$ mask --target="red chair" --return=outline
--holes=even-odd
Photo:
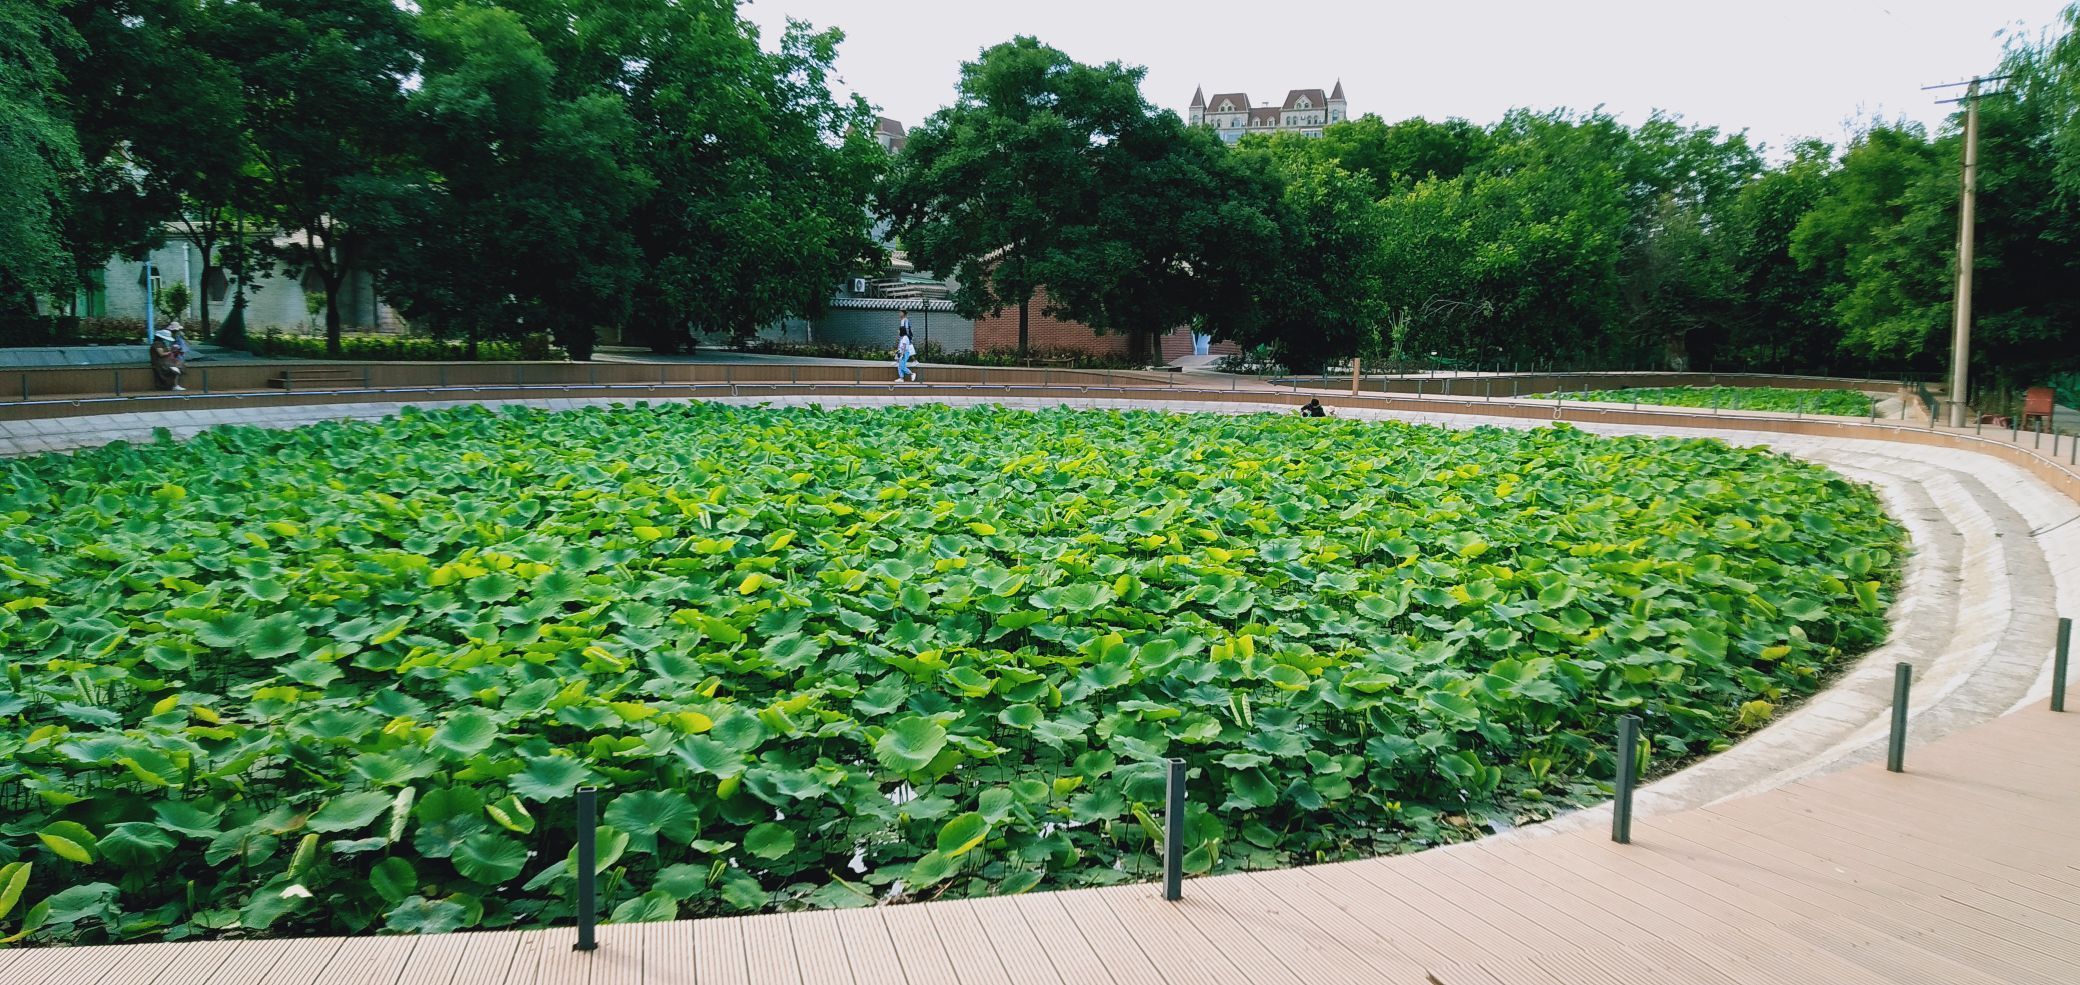
[[[2032,387],[2025,392],[2022,426],[2024,430],[2030,429],[2032,418],[2039,419],[2048,426],[2052,418],[2054,403],[2054,391],[2048,387]]]

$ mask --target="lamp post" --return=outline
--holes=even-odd
[[[144,261],[144,272],[146,337],[144,341],[148,348],[152,343],[155,333],[155,316],[156,298],[154,266],[148,253]]]

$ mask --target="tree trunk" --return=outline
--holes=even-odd
[[[1019,358],[1022,362],[1029,357],[1029,308],[1030,298],[1021,300],[1019,308],[1018,349]]]
[[[321,278],[327,288],[325,317],[326,321],[326,346],[328,355],[336,358],[343,355],[342,324],[340,309],[341,302],[339,288],[344,280],[344,276],[333,277],[327,276],[321,270]]]

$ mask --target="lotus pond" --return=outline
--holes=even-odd
[[[1525,399],[1556,399],[1573,401],[1748,410],[1840,416],[1870,416],[1874,404],[1869,395],[1859,391],[1831,389],[1800,389],[1769,387],[1660,387],[1656,388],[1630,388],[1531,395]]]
[[[600,787],[603,915],[626,921],[1150,879],[1165,756],[1191,765],[1187,868],[1220,871],[1413,850],[1604,795],[1616,714],[1642,715],[1654,769],[1720,748],[1881,637],[1902,534],[1869,491],[1810,464],[1714,441],[1597,437],[1562,425],[1527,432],[1257,416],[982,409],[780,410],[692,404],[563,412],[467,409],[281,431],[224,427],[194,438],[0,462],[0,937],[34,942],[540,925],[572,917],[575,790]]]

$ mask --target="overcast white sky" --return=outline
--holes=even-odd
[[[1419,116],[1492,122],[1511,106],[1586,110],[1599,104],[1634,124],[1658,107],[1697,123],[1748,132],[1775,149],[1802,135],[1840,141],[1850,119],[1872,116],[1938,121],[1945,113],[1920,86],[1958,80],[1996,67],[2005,31],[2035,34],[2054,22],[2067,0],[1544,0],[1465,0],[1421,3],[1320,0],[1304,4],[1127,0],[752,0],[744,10],[772,43],[790,16],[846,31],[837,67],[843,83],[907,126],[949,103],[959,63],[1016,34],[1031,34],[1087,63],[1114,60],[1146,66],[1145,96],[1182,114],[1194,89],[1248,92],[1253,102],[1280,102],[1288,89],[1345,85],[1352,115],[1375,113],[1390,121]]]

